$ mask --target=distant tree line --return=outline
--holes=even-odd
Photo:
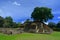
[[[60,31],[60,20],[58,23],[50,22],[48,24],[49,27],[56,31]]]
[[[13,20],[11,16],[3,18],[4,17],[0,16],[0,28],[15,28],[20,27],[21,23],[19,23],[13,22]]]

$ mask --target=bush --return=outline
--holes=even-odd
[[[52,30],[56,31],[60,31],[60,28],[55,28]]]

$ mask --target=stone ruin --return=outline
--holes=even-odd
[[[37,33],[41,33],[50,34],[54,31],[49,27],[47,27],[49,26],[45,24],[40,22],[29,22],[27,23],[21,24],[20,28],[0,28],[0,33],[9,34],[7,35],[12,34],[20,34],[24,32]]]
[[[47,27],[49,26],[44,23],[38,22],[28,22],[30,23],[25,23],[24,27],[25,25],[24,29],[25,27],[26,32],[38,33],[42,33],[49,34],[53,32],[53,30],[49,27]]]
[[[7,35],[14,34],[21,34],[23,31],[23,29],[17,28],[0,28],[0,33],[9,34]]]

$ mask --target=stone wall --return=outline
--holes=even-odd
[[[23,28],[0,28],[0,33],[9,34],[18,34],[23,32]]]

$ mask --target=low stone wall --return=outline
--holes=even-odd
[[[18,34],[23,32],[23,29],[21,28],[0,28],[0,33],[9,34]]]

